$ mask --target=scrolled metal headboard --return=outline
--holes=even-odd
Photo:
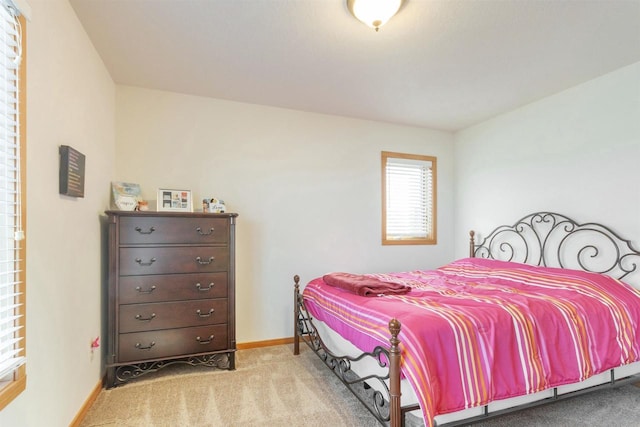
[[[476,246],[475,241],[475,233],[470,231],[470,256],[518,262],[534,265],[575,269],[606,274],[629,283],[640,289],[640,252],[633,248],[630,241],[622,238],[606,226],[595,223],[580,224],[566,216],[551,212],[537,212],[524,217],[511,226],[505,225],[497,227]]]

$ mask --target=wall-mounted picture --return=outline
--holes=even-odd
[[[64,195],[83,198],[84,196],[85,172],[85,155],[69,146],[61,145],[59,148],[60,159],[59,174],[59,193]]]
[[[192,212],[192,198],[190,190],[162,189],[158,189],[157,194],[157,211]]]

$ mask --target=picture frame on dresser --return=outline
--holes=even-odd
[[[192,198],[191,190],[172,189],[157,189],[157,211],[174,212],[193,212]]]

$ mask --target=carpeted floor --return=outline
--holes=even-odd
[[[342,426],[365,427],[378,425],[376,421],[355,398],[306,346],[301,346],[301,356],[293,356],[291,344],[265,348],[237,351],[235,371],[214,370],[209,368],[174,365],[114,389],[102,391],[82,422],[81,427],[112,426],[202,427],[207,426],[287,426]],[[619,388],[604,390],[564,401],[502,417],[477,425],[487,427],[536,427],[540,426],[575,427],[598,425],[633,427],[640,426],[640,389],[630,385]]]

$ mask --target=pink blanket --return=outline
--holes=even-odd
[[[541,390],[584,380],[595,374],[640,360],[640,292],[617,280],[601,275],[571,270],[546,268],[482,259],[469,258],[457,261],[435,270],[376,275],[380,279],[404,284],[413,288],[406,294],[367,298],[325,284],[321,277],[312,281],[304,289],[305,304],[313,317],[323,321],[363,351],[369,351],[378,344],[388,346],[388,321],[395,316],[401,323],[402,373],[416,391],[426,424],[430,426],[436,415],[486,404],[492,401],[537,392]]]
[[[397,294],[405,294],[412,288],[406,284],[383,281],[378,279],[372,275],[359,275],[348,273],[332,273],[322,277],[324,281],[328,285],[341,288],[362,296],[375,296]]]

